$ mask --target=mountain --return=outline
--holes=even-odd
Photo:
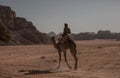
[[[55,36],[57,35],[53,32],[49,32],[48,35],[50,37]]]
[[[88,40],[101,39],[115,39],[119,41],[120,39],[120,33],[114,33],[108,30],[100,30],[96,33],[92,32],[83,32],[76,34],[72,33],[71,36],[72,39],[75,40]]]
[[[73,40],[91,40],[95,39],[95,35],[97,35],[93,32],[83,32],[78,34],[74,34],[70,35],[73,37]]]
[[[5,31],[9,31],[9,34],[10,38],[8,40],[10,41],[7,41],[7,37],[5,42],[3,39],[2,41],[2,38],[0,38],[0,45],[24,45],[39,44],[48,44],[50,41],[50,37],[45,33],[39,32],[36,28],[32,23],[32,22],[26,20],[25,18],[21,17],[16,17],[16,12],[11,9],[10,7],[2,5],[0,5],[0,27],[3,27],[4,29],[5,30],[2,32],[6,33]],[[4,35],[3,33],[2,35],[0,31],[0,37],[1,37]]]

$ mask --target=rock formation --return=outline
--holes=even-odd
[[[53,32],[49,32],[48,35],[50,37],[55,36],[57,35]]]
[[[10,7],[6,6],[0,5],[0,22],[1,22],[5,25],[8,30],[10,30],[10,34],[11,40],[10,38],[9,42],[6,42],[0,41],[0,45],[21,45],[25,44],[23,45],[34,44],[46,44],[50,42],[50,39],[48,35],[44,33],[38,31],[34,25],[33,26],[32,22],[28,21],[24,18],[20,17],[16,17],[16,13],[12,10],[11,9]]]

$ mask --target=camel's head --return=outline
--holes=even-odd
[[[53,35],[51,38],[52,43],[53,42],[55,42],[55,37]]]

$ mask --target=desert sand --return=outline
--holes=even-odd
[[[52,46],[54,45],[34,45],[16,46],[0,46],[0,78],[120,78],[120,41],[112,40],[90,40],[86,41],[76,41],[77,46],[78,68],[79,69],[75,70],[73,69],[75,68],[69,69],[64,61],[63,53],[62,56],[62,60],[61,67],[58,69],[56,69],[56,68],[58,64],[58,54],[57,50]],[[67,53],[67,57],[68,61],[73,68],[74,62],[74,60],[68,49]]]

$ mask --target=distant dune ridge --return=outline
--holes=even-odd
[[[88,40],[101,39],[113,39],[120,40],[120,33],[118,32],[119,33],[114,33],[108,30],[99,30],[97,33],[93,32],[81,32],[77,34],[73,33],[69,36],[72,38],[72,39],[77,41],[82,40]],[[54,32],[51,32],[47,34],[51,37],[52,36],[59,37],[62,33],[55,34]]]
[[[10,37],[11,37],[9,41],[10,42],[6,42],[0,41],[0,45],[21,45],[36,44],[46,44],[50,42],[50,39],[48,35],[44,33],[38,31],[34,25],[33,26],[32,22],[28,21],[24,18],[20,17],[16,17],[16,15],[15,11],[11,10],[11,8],[7,6],[0,5],[0,23],[4,24],[5,25],[8,30],[9,28],[10,33]],[[1,36],[4,34],[0,34]],[[6,30],[7,29],[3,30],[6,31]],[[2,27],[1,25],[0,27]]]
[[[120,33],[114,33],[109,30],[100,30],[96,33],[92,32],[83,32],[76,34],[71,34],[72,39],[75,40],[87,40],[100,39],[113,39],[120,40]]]

